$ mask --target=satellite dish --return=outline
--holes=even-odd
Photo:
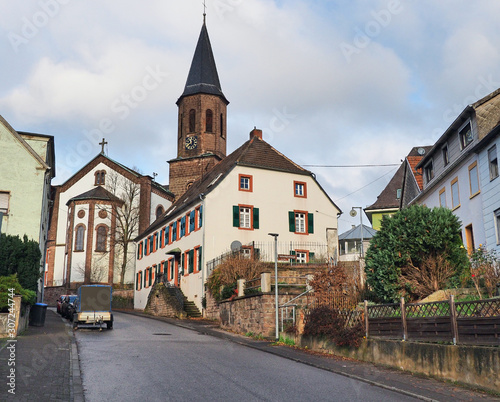
[[[425,150],[425,149],[421,147],[417,149],[418,154],[420,155],[424,155],[426,151]]]
[[[357,211],[355,209],[351,209],[350,214],[351,217],[355,217],[357,215]]]
[[[237,240],[236,240],[232,242],[230,246],[232,252],[237,252],[241,250],[242,246],[241,242]]]

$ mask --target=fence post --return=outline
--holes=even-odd
[[[368,339],[369,329],[369,325],[368,308],[368,301],[366,300],[364,300],[364,309],[365,321],[365,325],[366,339]]]
[[[263,293],[267,293],[271,292],[271,273],[266,272],[261,274],[261,292]]]
[[[455,345],[459,342],[458,335],[457,315],[455,302],[454,301],[454,295],[452,294],[449,299],[450,309],[451,329],[453,340],[453,344]]]
[[[245,295],[245,279],[238,279],[237,282],[238,297],[241,297]]]
[[[400,302],[401,314],[402,323],[403,329],[403,341],[406,341],[407,339],[407,325],[406,318],[405,301],[403,297],[402,297]]]

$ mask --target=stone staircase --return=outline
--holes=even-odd
[[[193,301],[189,301],[184,295],[184,311],[186,312],[187,316],[191,318],[195,318],[202,317],[202,315],[195,303]]]

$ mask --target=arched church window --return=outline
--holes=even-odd
[[[212,110],[208,109],[206,111],[206,132],[212,132],[213,130],[213,114]]]
[[[224,117],[222,113],[220,115],[220,133],[221,137],[225,138],[224,137]]]
[[[99,225],[96,231],[97,232],[96,245],[96,251],[101,252],[102,252],[106,251],[107,235],[107,228],[104,224],[100,226]]]
[[[156,219],[157,219],[164,213],[164,209],[162,205],[159,205],[156,210]]]
[[[196,117],[196,113],[194,109],[191,109],[189,112],[189,132],[194,132],[195,130]]]
[[[85,226],[83,225],[78,225],[75,230],[76,234],[75,243],[75,251],[84,251],[84,244],[85,230]]]

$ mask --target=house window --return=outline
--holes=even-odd
[[[307,183],[303,182],[294,181],[294,196],[297,197],[306,198],[307,196],[307,189],[306,184]]]
[[[473,140],[473,136],[471,128],[470,123],[466,123],[468,124],[462,128],[459,133],[460,141],[462,149],[466,148]]]
[[[196,113],[194,109],[191,109],[189,112],[189,132],[191,133],[195,131],[196,119]]]
[[[500,209],[498,209],[494,211],[495,222],[496,236],[496,240],[497,244],[500,244]]]
[[[202,265],[202,246],[198,246],[200,247],[195,248],[197,257],[197,265],[196,269],[199,273],[201,271],[203,266]]]
[[[250,247],[242,247],[240,251],[241,256],[246,259],[250,259],[251,257],[251,251],[252,251]]]
[[[2,212],[5,214],[7,214],[9,210],[9,206],[10,192],[0,191],[0,212]]]
[[[496,149],[496,145],[495,145],[488,150],[489,172],[490,176],[490,181],[494,179],[499,176],[498,163],[497,153]]]
[[[212,110],[208,109],[207,111],[206,109],[206,132],[210,132],[210,134],[213,130],[213,114]]]
[[[102,225],[97,227],[96,232],[96,251],[99,252],[106,252],[107,234],[108,231],[106,226]]]
[[[442,188],[439,192],[439,199],[440,207],[446,207],[446,195],[445,188]]]
[[[460,206],[459,191],[458,178],[454,178],[451,183],[452,203],[452,209],[458,208]]]
[[[105,170],[95,171],[95,185],[105,185],[105,178],[106,172]]]
[[[472,197],[480,192],[478,175],[477,162],[475,162],[469,166],[469,172],[470,192],[470,196]]]
[[[239,174],[239,190],[241,191],[245,191],[252,192],[253,188],[253,183],[252,176]]]
[[[314,233],[314,218],[313,213],[308,213],[304,211],[289,211],[289,231],[301,234],[305,234],[309,233],[310,234]]]
[[[237,206],[233,206],[233,227],[237,227],[241,229],[248,229],[250,230],[259,228],[259,208],[255,208],[252,206],[242,205]]]
[[[295,255],[296,257],[296,262],[299,263],[307,263],[308,261],[308,252],[306,251],[296,251]]]
[[[443,163],[444,166],[448,165],[449,161],[448,145],[446,145],[442,147],[442,151]]]
[[[196,209],[197,216],[196,221],[196,229],[198,229],[202,227],[202,223],[203,221],[202,217],[203,211],[203,207],[201,206],[197,208]]]
[[[78,225],[75,230],[76,234],[75,245],[75,251],[84,251],[84,244],[85,230],[85,226],[83,225]]]
[[[426,180],[427,183],[431,181],[434,177],[434,173],[432,160],[424,167],[424,171]]]

